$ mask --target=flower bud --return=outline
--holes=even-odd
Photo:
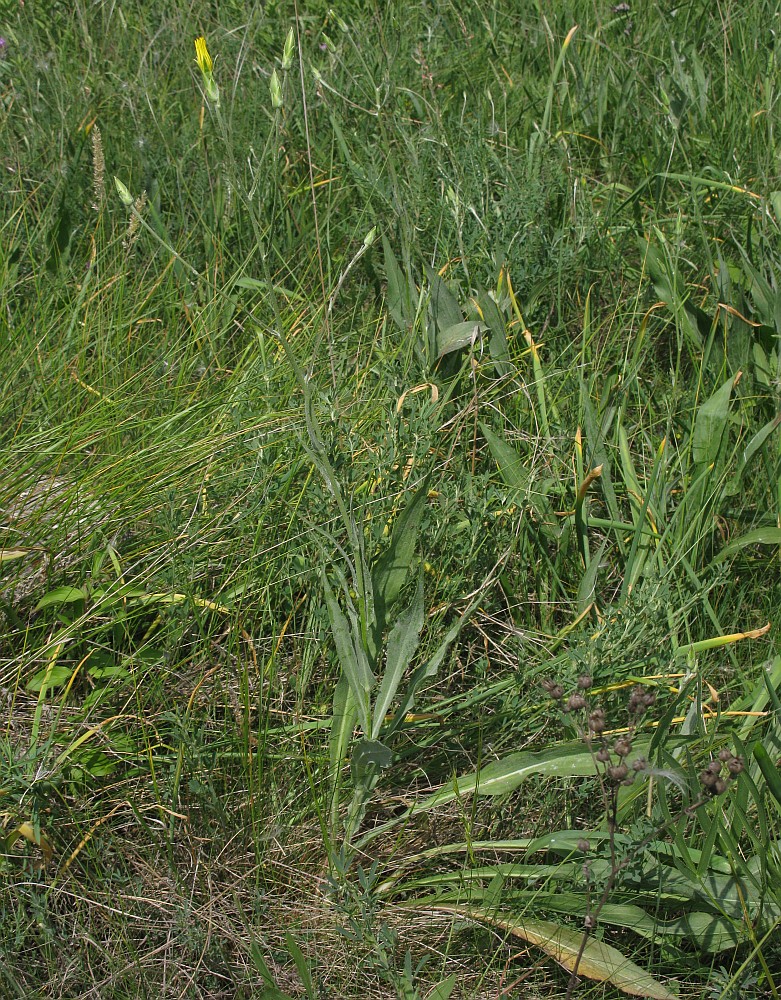
[[[283,99],[280,81],[276,69],[273,70],[271,77],[269,87],[272,106],[275,110],[281,108],[283,104]]]
[[[294,28],[290,27],[284,44],[281,67],[283,71],[289,70],[292,66],[295,47],[295,35]]]
[[[124,205],[129,208],[134,204],[134,198],[125,185],[116,175],[114,178],[115,187],[120,198]]]
[[[201,36],[195,40],[196,60],[198,66],[201,73],[203,83],[207,98],[214,106],[219,106],[219,89],[213,77],[213,63],[206,44],[205,38]]]

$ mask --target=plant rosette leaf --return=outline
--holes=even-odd
[[[472,920],[480,921],[509,933],[539,947],[568,971],[598,982],[608,982],[629,995],[651,998],[651,1000],[677,1000],[677,996],[615,948],[589,937],[583,944],[583,932],[546,920],[518,918],[508,915],[500,916],[490,911],[470,907],[437,905],[432,908]]]

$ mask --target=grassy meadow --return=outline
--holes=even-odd
[[[781,982],[781,123],[781,5],[770,0],[617,5],[605,0],[410,0],[184,3],[132,0],[8,3],[0,5],[0,371],[0,996],[34,998],[560,998],[779,998]]]

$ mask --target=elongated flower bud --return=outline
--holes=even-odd
[[[201,36],[195,40],[196,57],[196,61],[202,76],[203,83],[208,101],[218,107],[219,104],[219,89],[213,77],[213,63],[206,44],[205,38]]]
[[[282,89],[276,69],[272,73],[269,86],[271,98],[272,106],[274,109],[278,109],[282,107],[283,103]]]
[[[284,45],[281,67],[284,72],[288,70],[292,67],[295,45],[295,34],[292,26],[287,35]]]
[[[115,187],[121,200],[126,207],[131,207],[134,203],[134,198],[125,185],[116,175],[114,178]]]

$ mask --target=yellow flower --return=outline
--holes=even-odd
[[[196,61],[202,76],[204,87],[208,100],[215,105],[219,105],[219,89],[213,77],[213,63],[207,47],[205,38],[202,36],[195,39]]]
[[[213,68],[213,64],[207,47],[205,38],[201,36],[195,40],[196,58],[199,68],[204,77],[212,74]]]

